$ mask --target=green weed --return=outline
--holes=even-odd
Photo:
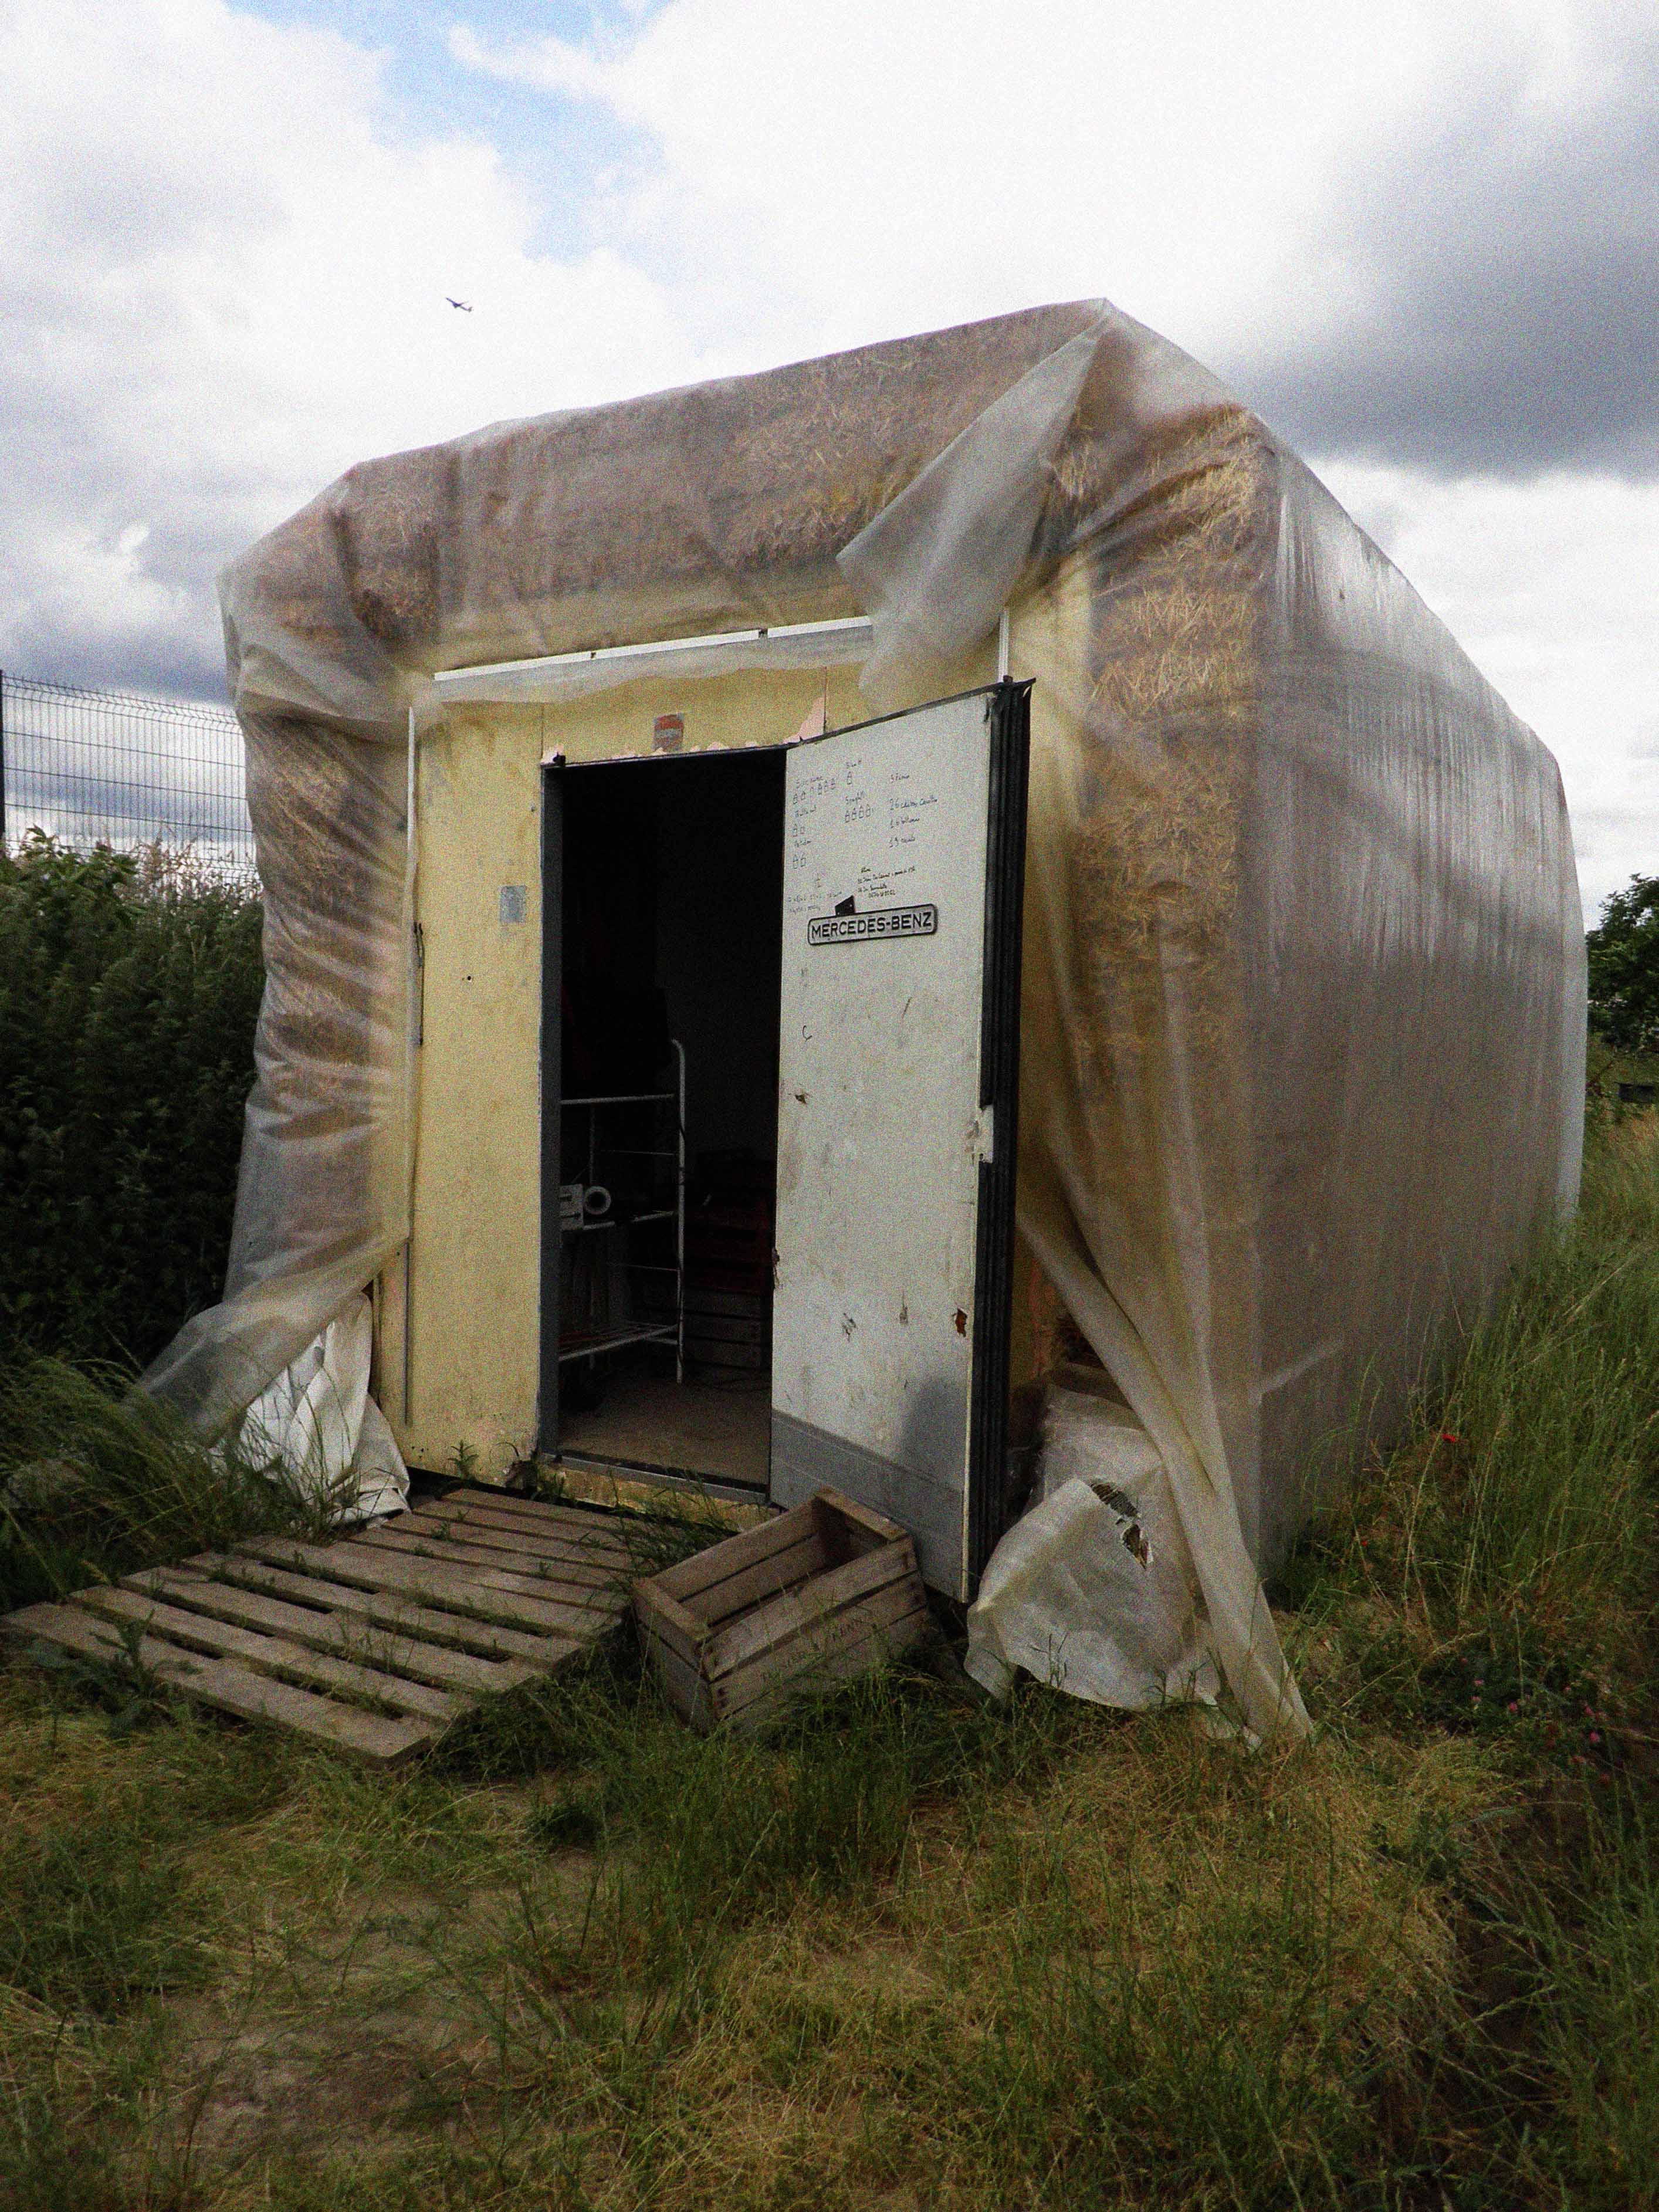
[[[129,1388],[119,1371],[32,1356],[0,1372],[0,1607],[9,1609],[155,1564],[170,1562],[259,1533],[315,1532],[326,1524],[327,1510],[288,1482],[281,1471],[231,1442],[210,1452],[169,1408]]]
[[[1577,1905],[1535,1892],[1525,1912],[1523,1928],[1540,1975],[1532,2003],[1534,2030],[1553,2095],[1553,2124],[1546,2133],[1553,2165],[1576,2206],[1608,2208],[1659,2204],[1659,1839],[1652,1811],[1626,1801],[1593,1821],[1579,1875]]]
[[[89,1697],[109,1711],[111,1736],[122,1737],[143,1723],[172,1710],[168,1690],[143,1658],[143,1630],[136,1620],[111,1623],[118,1643],[105,1657],[70,1652],[41,1642],[30,1646],[29,1658],[71,1692]]]

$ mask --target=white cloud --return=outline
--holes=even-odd
[[[466,64],[568,98],[595,100],[656,143],[661,158],[622,213],[640,234],[672,238],[677,257],[741,287],[783,345],[833,346],[1052,299],[1101,292],[1196,348],[1236,325],[1291,232],[1304,228],[1308,188],[1336,155],[1363,88],[1397,99],[1425,43],[1428,10],[1378,0],[1398,33],[1360,40],[1341,10],[1310,6],[1244,9],[1220,0],[1171,0],[1155,10],[1098,0],[1048,0],[1012,9],[998,0],[961,0],[951,7],[825,0],[807,9],[758,0],[671,0],[630,39],[582,47],[555,37],[495,50],[465,27],[452,34],[452,51]]]
[[[1644,150],[1659,27],[1655,0],[1380,0],[1363,11],[1309,0],[1165,0],[1155,9],[1119,0],[674,0],[588,40],[493,45],[465,24],[450,33],[457,67],[542,89],[553,144],[604,114],[639,152],[587,199],[588,249],[556,258],[536,246],[541,211],[492,145],[392,110],[376,58],[337,36],[270,23],[221,0],[0,0],[0,66],[9,106],[0,150],[0,409],[9,429],[0,497],[0,659],[34,673],[210,688],[222,665],[211,583],[218,565],[354,460],[515,414],[602,399],[1051,300],[1104,293],[1189,348],[1325,456],[1323,471],[1563,761],[1590,895],[1659,860],[1659,669],[1644,578],[1659,572],[1659,494],[1617,476],[1547,469],[1548,440],[1521,404],[1529,348],[1565,435],[1595,407],[1602,429],[1659,405],[1659,379],[1638,373],[1630,328],[1595,306],[1611,290],[1632,303],[1659,205]],[[1460,330],[1468,374],[1437,416],[1433,395]]]
[[[212,685],[222,666],[212,580],[219,565],[356,458],[453,434],[481,421],[643,389],[700,372],[657,283],[607,247],[562,264],[530,250],[536,216],[487,144],[440,139],[394,143],[384,135],[374,60],[331,34],[274,27],[213,0],[54,0],[0,16],[0,76],[9,89],[0,172],[0,290],[7,299],[0,403],[9,428],[8,467],[0,479],[0,648],[9,666],[109,680]]]
[[[1120,0],[818,0],[809,9],[762,0],[671,0],[631,34],[493,46],[464,24],[450,38],[463,65],[603,108],[658,149],[614,212],[620,235],[653,242],[774,350],[813,350],[1054,299],[1104,293],[1224,373],[1242,371],[1271,395],[1296,392],[1299,366],[1352,376],[1351,336],[1410,365],[1413,305],[1456,290],[1478,259],[1536,276],[1541,246],[1565,270],[1580,240],[1639,274],[1644,208],[1630,178],[1622,240],[1591,186],[1611,129],[1646,125],[1656,20],[1651,0],[1612,9],[1595,0],[1374,0],[1362,10],[1315,0],[1164,0],[1155,9]],[[1501,325],[1481,333],[1488,352],[1504,353]]]
[[[465,64],[604,107],[654,143],[659,158],[616,211],[619,235],[668,243],[666,261],[696,271],[716,315],[739,314],[776,354],[812,350],[1047,300],[1104,292],[1224,373],[1274,421],[1317,443],[1322,428],[1342,441],[1322,471],[1561,761],[1591,902],[1637,867],[1659,868],[1659,769],[1640,750],[1659,706],[1659,653],[1650,581],[1659,571],[1659,486],[1620,482],[1605,465],[1612,450],[1658,452],[1659,203],[1653,140],[1659,17],[1650,1],[1481,0],[1461,9],[1386,0],[1361,10],[1300,0],[1240,9],[1234,0],[1174,0],[1155,9],[1085,0],[931,6],[823,0],[809,10],[757,0],[672,0],[630,37],[492,48],[465,30],[452,43]],[[1603,459],[1600,472],[1570,474],[1547,463],[1577,447]]]
[[[1659,488],[1559,472],[1524,483],[1486,478],[1452,481],[1327,458],[1318,472],[1434,608],[1490,680],[1557,755],[1572,814],[1587,913],[1632,872],[1659,873],[1659,625],[1654,622],[1654,579],[1659,576]]]
[[[1250,335],[1243,380],[1302,441],[1426,465],[1447,476],[1485,471],[1526,477],[1567,464],[1659,479],[1659,13],[1635,5],[1624,15],[1598,20],[1587,9],[1569,52],[1540,38],[1497,46],[1454,100],[1441,91],[1410,127],[1372,145],[1326,195],[1310,265],[1340,272],[1341,316],[1285,337],[1266,320]]]

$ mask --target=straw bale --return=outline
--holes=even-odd
[[[726,623],[802,620],[851,608],[835,562],[842,547],[1012,382],[1098,316],[1092,302],[1016,315],[609,406],[504,423],[451,443],[362,464],[238,563],[242,619],[361,667],[370,646],[386,657],[386,672],[595,647]]]
[[[1277,505],[1273,448],[1251,417],[1236,410],[1188,417],[1182,437],[1149,441],[1126,459],[1122,501],[1103,514],[1098,499],[1067,597],[1079,611],[1064,774],[1046,802],[1060,817],[1032,827],[1052,852],[1051,927],[1045,980],[1028,994],[1028,1011],[1043,1027],[1043,1052],[1070,1070],[1070,1082],[1044,1084],[1047,1135],[1079,1215],[1142,1255],[1144,1290],[1184,1280],[1183,1239],[1201,1233],[1216,1299],[1206,1322],[1169,1310],[1156,1328],[1249,1331],[1253,1308],[1232,1275],[1242,1261],[1232,1231],[1248,1217],[1249,1081],[1239,929],[1240,848],[1255,748]],[[1072,477],[1070,526],[1080,527],[1099,491],[1080,470]],[[1231,1373],[1237,1362],[1215,1342],[1192,1360]],[[1037,1372],[1057,1340],[1033,1314]],[[1164,1177],[1184,1159],[1178,1192]]]
[[[1237,896],[1237,845],[1261,681],[1264,569],[1271,547],[1272,455],[1252,419],[1239,414],[1224,440],[1206,426],[1193,466],[1169,477],[1121,544],[1104,551],[1094,606],[1090,695],[1083,718],[1082,748],[1090,799],[1071,853],[1075,924],[1097,973],[1121,990],[1158,987],[1172,954],[1195,966],[1219,959],[1230,940]]]

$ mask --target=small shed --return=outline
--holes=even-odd
[[[1133,1411],[1167,1468],[1216,1653],[1253,1717],[1293,1706],[1259,1584],[1370,1438],[1386,1438],[1443,1340],[1575,1194],[1581,1135],[1583,974],[1575,865],[1557,767],[1389,563],[1284,444],[1179,350],[1099,301],[1054,307],[640,400],[514,422],[356,468],[227,571],[222,605],[267,906],[267,978],[228,1291],[153,1370],[152,1382],[210,1429],[233,1417],[365,1288],[374,1298],[374,1392],[410,1463],[501,1477],[536,1456],[657,1471],[790,1505],[823,1482],[912,1529],[927,1582],[965,1599],[1020,1503],[1031,1409],[1057,1371],[1088,1367]]]

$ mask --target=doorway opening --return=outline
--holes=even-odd
[[[769,1479],[786,755],[759,750],[549,769],[547,775],[546,890],[550,928],[544,976],[544,1176],[556,1186],[557,1209],[544,1195],[542,1446],[579,1460],[719,1481],[764,1492]],[[556,1036],[557,1082],[547,1081]]]

